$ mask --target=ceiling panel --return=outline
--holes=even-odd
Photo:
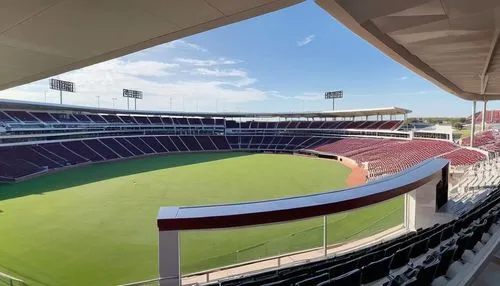
[[[47,0],[6,0],[0,2],[0,69],[0,90],[33,81],[121,56],[150,47],[277,10],[302,2],[304,0],[245,0],[241,1],[217,0],[210,1],[196,0],[171,1],[159,0],[75,0],[69,1]],[[17,67],[16,72],[8,73],[10,67]]]

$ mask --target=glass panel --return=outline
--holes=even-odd
[[[372,206],[334,215],[328,216],[328,239],[329,245],[348,241],[352,241],[371,236],[396,226],[403,224],[404,218],[404,196],[400,196],[393,199]]]
[[[183,274],[187,274],[255,260],[307,250],[312,251],[294,256],[293,259],[282,259],[282,263],[306,259],[317,258],[323,256],[323,218],[319,217],[300,221],[256,227],[225,230],[181,232],[181,268]],[[328,216],[328,244],[331,245],[365,238],[402,224],[404,217],[404,197],[402,196],[373,206],[334,215]],[[273,265],[277,266],[277,261]]]
[[[255,260],[278,255],[322,246],[323,223],[321,218],[315,218],[301,221],[255,227],[228,230],[200,231],[185,232],[181,234],[181,269],[184,274]]]

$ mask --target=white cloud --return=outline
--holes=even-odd
[[[311,92],[306,92],[301,95],[291,96],[283,95],[277,91],[272,91],[270,94],[275,97],[280,99],[289,100],[311,101],[313,101],[323,99],[323,98],[321,93]]]
[[[319,100],[323,99],[323,95],[321,93],[311,92],[306,92],[302,94],[304,95],[300,95],[293,98],[300,100],[309,101]]]
[[[176,58],[175,61],[178,62],[187,64],[195,66],[207,66],[228,65],[232,65],[237,64],[242,62],[243,61],[237,60],[233,60],[224,58],[212,59],[208,59],[204,60],[191,58]]]
[[[408,77],[407,76],[404,76],[396,78],[396,80],[401,81],[408,79]]]
[[[305,38],[299,41],[297,41],[297,46],[301,47],[306,45],[310,43],[314,40],[315,36],[316,35],[312,34],[305,37]]]
[[[201,68],[197,68],[192,71],[192,74],[221,77],[248,77],[248,75],[246,71],[239,69],[217,69]]]
[[[179,64],[155,61],[132,61],[121,59],[112,60],[60,75],[61,79],[75,82],[77,92],[73,94],[64,93],[64,103],[87,106],[97,106],[97,96],[99,96],[101,107],[113,107],[113,98],[117,98],[115,108],[127,108],[126,101],[122,96],[122,88],[130,88],[144,91],[144,99],[138,102],[138,109],[147,110],[170,110],[170,100],[174,110],[202,110],[214,110],[217,102],[219,110],[235,108],[235,104],[239,104],[268,99],[270,93],[252,86],[257,80],[249,77],[248,72],[237,69],[214,69],[190,67],[199,74],[195,75],[190,72],[182,74],[174,74]],[[47,93],[47,102],[58,103],[58,92],[48,89],[48,80],[42,80],[34,83],[6,90],[0,92],[2,98],[43,102]],[[204,78],[201,74],[212,76],[222,79],[217,81]]]
[[[239,69],[221,69],[197,68],[193,70],[192,69],[191,74],[206,76],[221,77],[225,77],[230,79],[225,81],[221,81],[220,84],[224,85],[228,85],[237,87],[241,87],[248,86],[254,84],[257,80],[254,78],[249,77],[247,72],[243,70]]]
[[[168,48],[187,48],[203,52],[207,52],[208,50],[196,44],[188,42],[184,40],[176,40],[163,45]]]

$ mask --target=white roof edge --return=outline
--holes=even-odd
[[[331,118],[338,117],[359,116],[382,115],[387,115],[408,114],[412,110],[396,107],[374,108],[368,109],[346,110],[324,111],[292,112],[185,112],[177,111],[143,110],[132,110],[105,108],[100,108],[63,104],[45,103],[6,99],[0,99],[0,110],[23,110],[49,112],[64,112],[87,113],[120,114],[148,115],[183,116],[210,117],[300,117],[327,117]]]

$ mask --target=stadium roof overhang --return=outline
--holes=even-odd
[[[298,0],[196,0],[171,1],[145,0],[138,1],[108,0],[95,1],[81,0],[68,1],[58,0],[31,1],[27,0],[5,0],[0,6],[0,90],[34,81],[121,56],[150,47],[277,10],[304,1]]]
[[[500,1],[496,0],[385,0],[375,1],[353,0],[316,0],[317,4],[358,35],[404,66],[424,77],[443,89],[461,98],[469,100],[491,100],[500,99],[500,58],[499,54],[500,16]]]
[[[30,111],[53,112],[93,113],[108,114],[123,114],[146,115],[181,116],[212,117],[239,118],[271,118],[275,117],[298,118],[311,118],[315,117],[322,118],[354,117],[384,115],[402,115],[410,113],[412,110],[396,107],[352,110],[324,111],[310,112],[275,112],[271,113],[231,112],[191,112],[169,111],[128,110],[118,109],[100,108],[70,105],[34,102],[2,99],[0,99],[0,110],[25,110]]]

